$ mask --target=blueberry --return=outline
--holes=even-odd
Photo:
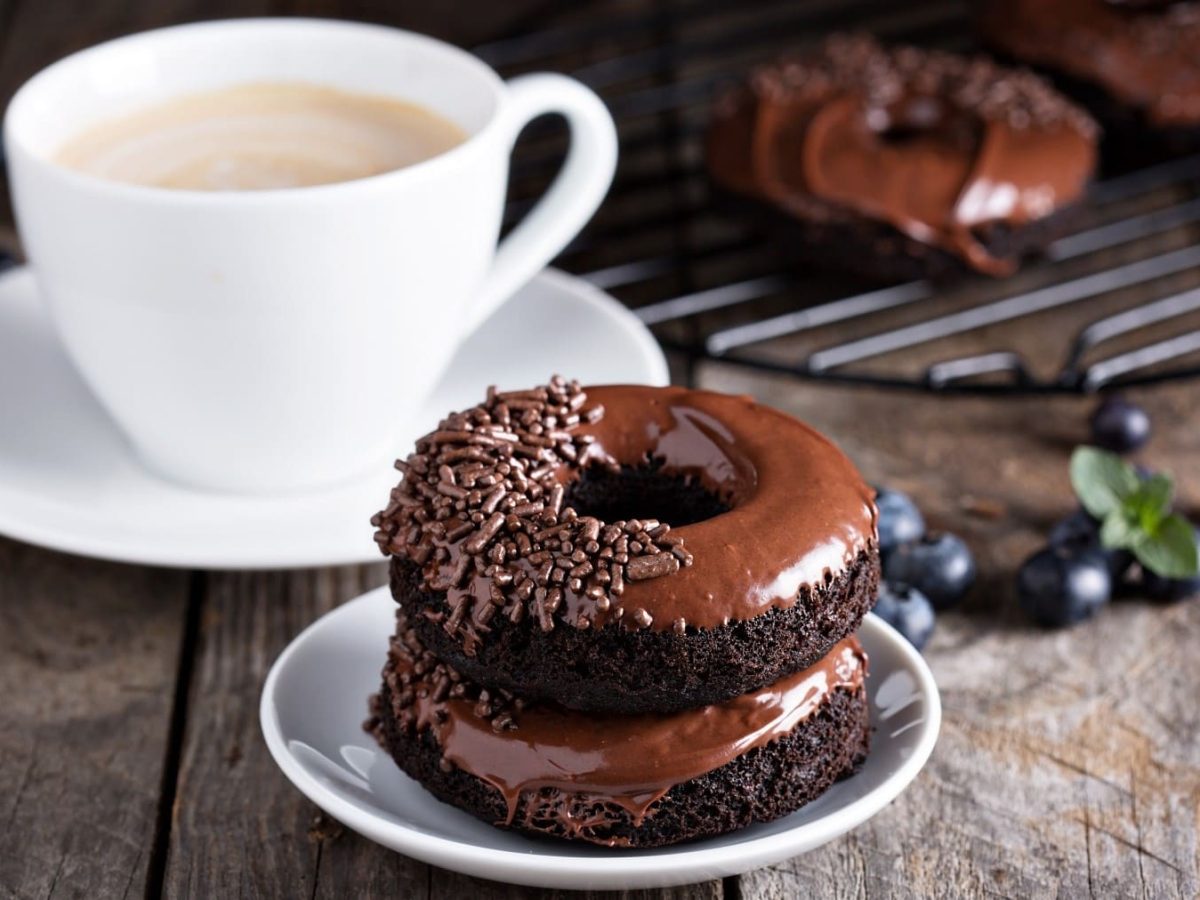
[[[877,488],[876,504],[878,511],[878,535],[880,552],[885,555],[898,546],[919,540],[925,534],[925,524],[922,514],[911,499],[904,493],[883,488]]]
[[[935,616],[932,604],[924,594],[906,584],[881,582],[878,598],[873,612],[903,635],[916,649],[921,650],[928,641],[934,628]]]
[[[1179,579],[1165,578],[1149,571],[1145,571],[1141,582],[1142,590],[1148,598],[1164,602],[1174,602],[1200,596],[1200,575]]]
[[[1149,598],[1163,602],[1173,602],[1200,596],[1200,574],[1180,579],[1165,578],[1147,570],[1143,570],[1141,581],[1142,592]],[[1197,542],[1200,543],[1200,527],[1195,528]]]
[[[1077,623],[1091,616],[1111,598],[1112,581],[1105,558],[1098,550],[1077,545],[1060,545],[1046,548],[1029,557],[1020,568],[1017,579],[1017,593],[1020,606],[1033,619],[1043,625],[1058,627]]]
[[[1048,541],[1051,546],[1067,544],[1090,545],[1099,543],[1100,523],[1085,509],[1080,507],[1068,516],[1055,524],[1051,529],[1048,536]]]
[[[884,575],[889,580],[910,585],[925,595],[936,609],[944,609],[957,603],[971,586],[976,578],[976,565],[970,550],[959,537],[947,533],[928,533],[921,540],[898,547],[884,559]]]
[[[1121,549],[1108,549],[1101,546],[1100,539],[1101,523],[1083,508],[1079,508],[1070,515],[1056,523],[1049,532],[1048,539],[1049,546],[1073,546],[1083,549],[1088,548],[1095,549],[1102,553],[1106,559],[1110,574],[1114,582],[1121,580],[1133,563],[1133,556],[1129,551]]]
[[[1143,408],[1117,397],[1110,397],[1102,402],[1093,413],[1090,422],[1093,442],[1100,446],[1118,453],[1126,453],[1137,449],[1146,443],[1151,433],[1151,425],[1149,417]]]

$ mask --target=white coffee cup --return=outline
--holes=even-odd
[[[380,465],[400,451],[394,437],[436,383],[461,340],[558,253],[592,215],[611,183],[616,157],[615,126],[601,101],[580,83],[554,73],[524,76],[505,83],[478,58],[430,38],[389,28],[326,20],[260,19],[184,25],[122,38],[75,54],[43,70],[20,89],[4,117],[4,137],[19,231],[58,331],[75,365],[149,467],[168,478],[199,487],[250,492],[299,490],[342,480]],[[392,95],[424,106],[465,130],[466,142],[425,162],[369,178],[321,186],[266,191],[210,192],[165,189],[106,181],[60,166],[52,157],[64,141],[89,125],[177,96],[244,83],[302,81],[353,91]],[[562,113],[570,128],[570,147],[562,171],[547,193],[497,249],[511,148],[522,126],[543,113]]]

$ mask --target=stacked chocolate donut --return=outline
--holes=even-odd
[[[477,407],[448,416],[399,466],[404,477],[374,521],[381,550],[391,556],[392,592],[398,603],[397,624],[368,726],[399,766],[439,798],[501,827],[612,846],[656,846],[716,834],[787,814],[822,793],[863,758],[867,750],[866,657],[853,634],[877,595],[878,562],[872,492],[837,448],[806,425],[746,398],[683,389],[616,386],[587,389],[557,377],[541,388],[489,395]]]

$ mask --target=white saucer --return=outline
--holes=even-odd
[[[201,568],[270,568],[366,562],[379,559],[368,520],[399,476],[386,464],[368,478],[317,493],[285,497],[224,495],[191,490],[163,480],[146,471],[75,372],[56,339],[30,271],[19,268],[0,277],[0,534],[56,549],[127,562]],[[477,403],[490,382],[511,389],[541,382],[555,372],[589,383],[668,383],[664,355],[646,329],[616,300],[580,279],[548,269],[533,280],[462,347],[443,380],[397,448],[397,455],[449,411]]]
[[[791,816],[721,837],[659,850],[616,850],[529,838],[497,829],[437,800],[399,770],[362,730],[368,694],[376,692],[396,609],[387,589],[380,587],[328,613],[296,638],[273,665],[265,684],[259,712],[269,750],[287,777],[310,799],[335,818],[374,841],[428,863],[476,876],[531,886],[584,889],[630,889],[673,885],[717,878],[778,862],[822,845],[870,818],[897,796],[925,764],[936,741],[942,712],[937,687],[924,660],[896,631],[871,614],[864,622],[859,635],[870,657],[869,691],[873,732],[871,751],[862,770]]]

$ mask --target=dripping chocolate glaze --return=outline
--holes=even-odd
[[[747,88],[723,99],[710,132],[709,163],[715,180],[734,191],[757,195],[802,218],[818,216],[813,199],[887,223],[915,240],[950,251],[978,270],[998,276],[1012,271],[1016,261],[991,256],[973,230],[997,222],[1018,226],[1079,199],[1096,164],[1095,125],[1031,74],[1006,71],[986,62],[908,48],[886,51],[868,37],[832,38],[815,54],[758,70]]]
[[[1200,2],[1115,4],[1105,0],[1008,0],[990,3],[983,23],[986,38],[1022,61],[1049,66],[1099,84],[1124,103],[1141,108],[1152,123],[1165,126],[1185,126],[1200,123]]]
[[[793,606],[802,587],[822,584],[828,575],[835,576],[875,542],[876,526],[873,493],[847,458],[828,439],[800,421],[746,397],[677,388],[613,386],[588,389],[590,399],[605,406],[605,417],[580,429],[595,438],[584,461],[605,456],[633,466],[649,457],[663,460],[667,471],[695,473],[705,487],[723,499],[732,509],[714,518],[672,529],[696,561],[665,578],[627,583],[621,601],[625,608],[645,608],[653,617],[652,628],[667,629],[680,617],[690,626],[709,628],[758,616],[770,608]]]
[[[550,514],[544,511],[497,517],[487,506],[465,522],[471,490],[494,491],[493,483],[468,488],[463,473],[430,474],[446,469],[444,446],[452,446],[455,459],[472,448],[463,429],[478,420],[485,431],[498,425],[479,408],[446,420],[404,464],[407,477],[375,520],[380,548],[421,563],[428,588],[445,592],[451,612],[442,625],[462,638],[468,652],[488,634],[491,618],[501,613],[515,623],[531,617],[545,631],[562,624],[573,627],[707,628],[754,617],[774,606],[791,606],[804,586],[817,585],[834,576],[875,542],[875,511],[870,490],[847,459],[829,441],[803,423],[746,398],[680,388],[609,386],[584,389],[561,382],[550,392],[572,410],[570,423],[554,431],[557,450],[538,457],[537,506],[544,502],[562,510],[546,521],[559,522],[539,532],[534,517]],[[674,529],[656,520],[602,523],[563,506],[564,487],[588,466],[639,466],[653,459],[665,472],[692,476],[733,508],[713,518]],[[496,543],[515,534],[527,550],[492,564]],[[555,555],[540,550],[543,539],[556,543]],[[492,412],[502,395],[492,395]],[[529,466],[514,457],[513,467]]]
[[[819,663],[770,686],[723,703],[668,715],[597,715],[533,705],[515,713],[515,727],[499,728],[478,713],[476,700],[441,698],[433,686],[414,680],[412,728],[431,729],[445,759],[496,788],[505,797],[508,824],[512,822],[522,795],[549,787],[567,794],[586,794],[588,801],[611,803],[627,811],[637,825],[653,812],[653,804],[674,786],[714,770],[745,753],[788,734],[817,711],[835,689],[858,691],[866,675],[867,658],[856,637],[841,640]],[[567,798],[527,798],[528,802],[564,806]],[[401,674],[409,664],[402,654],[396,663]]]

